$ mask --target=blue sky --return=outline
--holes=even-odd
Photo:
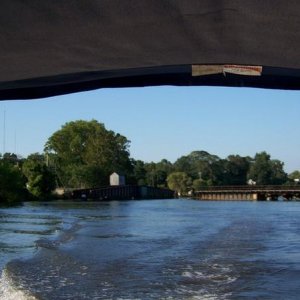
[[[230,154],[234,154],[254,156],[256,152],[267,151],[275,159],[279,159],[284,162],[286,171],[300,170],[300,139],[299,126],[300,104],[300,92],[293,91],[235,88],[194,87],[153,87],[149,88],[106,89],[36,100],[28,100],[4,101],[0,102],[0,152],[15,152],[25,157],[30,153],[41,152],[48,138],[65,123],[79,119],[88,120],[95,119],[105,124],[106,128],[125,135],[131,142],[130,151],[132,157],[146,161],[159,161],[164,158],[173,162],[179,157],[187,154],[194,150],[204,150],[224,158]],[[5,132],[4,130],[4,114],[5,115]],[[4,147],[4,131],[5,133],[5,150]]]

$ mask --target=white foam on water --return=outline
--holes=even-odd
[[[31,295],[24,290],[23,291],[21,287],[15,287],[12,281],[7,274],[5,270],[2,270],[2,275],[0,279],[0,299],[3,300],[38,300],[37,298]]]
[[[209,281],[217,283],[226,285],[230,283],[232,283],[237,280],[237,278],[232,276],[232,269],[228,266],[223,266],[216,264],[212,264],[208,269],[207,265],[202,271],[195,270],[190,266],[187,267],[187,270],[182,273],[182,276],[193,280],[209,280]]]
[[[230,276],[230,275],[222,273],[218,274],[204,274],[201,272],[196,271],[192,272],[188,271],[186,271],[182,273],[182,275],[183,277],[188,278],[192,280],[205,280],[226,285],[227,284],[232,283],[238,279]]]
[[[225,292],[227,286],[237,280],[234,274],[232,266],[228,265],[223,265],[211,263],[206,263],[197,267],[189,265],[183,271],[181,275],[184,281],[180,288],[176,292],[181,295],[186,299],[196,300],[201,299],[201,300],[230,299],[231,293]]]

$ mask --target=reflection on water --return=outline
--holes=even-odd
[[[298,299],[300,291],[298,280],[300,273],[300,203],[232,202],[206,202],[187,200],[159,200],[98,203],[71,203],[61,202],[28,204],[21,208],[0,209],[0,265],[3,271],[0,287],[0,299],[75,299]]]

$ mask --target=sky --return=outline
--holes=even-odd
[[[290,91],[241,88],[211,87],[164,87],[104,89],[36,100],[26,100],[0,101],[0,153],[7,152],[13,152],[25,157],[32,153],[38,152],[42,153],[45,144],[49,137],[67,122],[78,120],[90,120],[94,119],[104,124],[107,129],[117,132],[127,137],[130,141],[130,151],[131,157],[148,162],[152,161],[157,162],[164,158],[173,162],[182,155],[186,155],[195,150],[203,150],[223,158],[231,154],[254,157],[257,152],[265,151],[269,153],[272,159],[278,159],[284,162],[286,172],[300,170],[300,138],[299,127],[300,105],[300,91]]]

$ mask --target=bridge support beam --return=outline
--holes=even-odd
[[[285,200],[300,200],[300,186],[217,186],[215,187],[208,187],[201,190],[195,192],[195,196],[194,198],[202,200],[227,201],[225,200],[234,201],[247,201],[270,200],[277,201],[279,196],[284,197]]]
[[[261,199],[257,193],[238,193],[220,192],[216,192],[212,193],[206,192],[200,193],[202,192],[198,192],[194,197],[200,200],[222,201],[250,201],[263,200],[265,199]]]

